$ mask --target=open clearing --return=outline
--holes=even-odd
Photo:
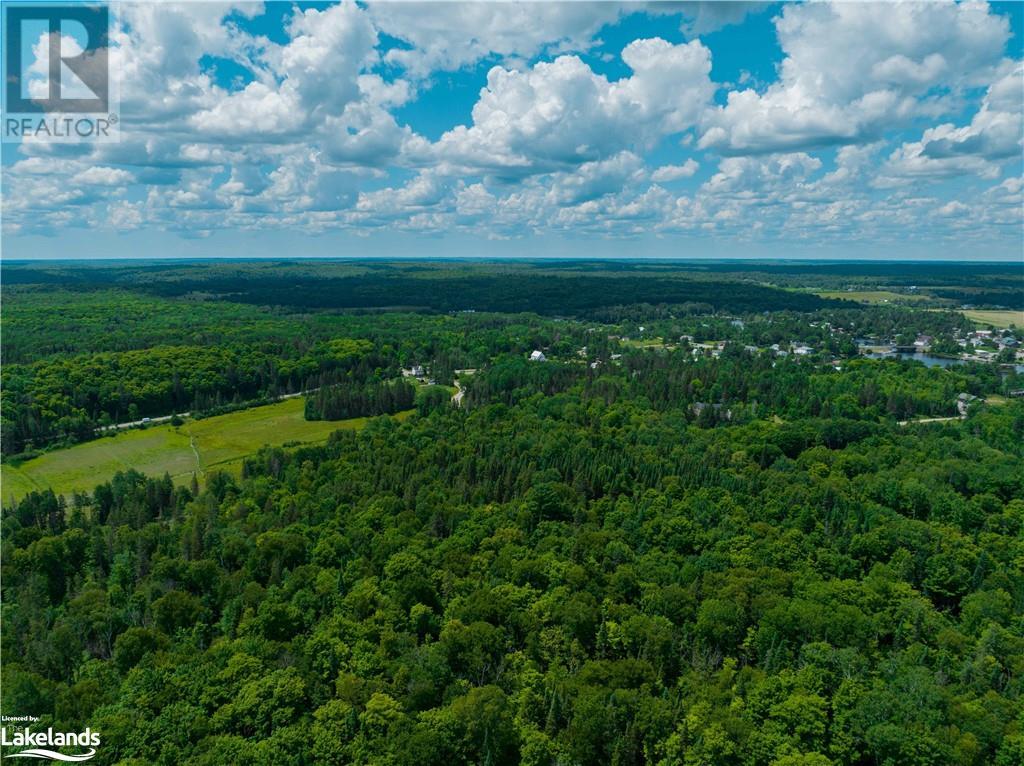
[[[3,499],[19,498],[33,490],[52,488],[55,492],[68,494],[74,491],[91,491],[98,484],[111,478],[116,472],[132,468],[151,476],[161,476],[167,471],[178,484],[189,481],[193,473],[200,475],[212,469],[238,472],[242,459],[264,446],[279,446],[290,443],[313,443],[325,441],[332,432],[342,429],[358,429],[365,425],[367,418],[338,421],[306,421],[303,416],[304,398],[295,398],[273,404],[195,421],[187,421],[181,426],[161,425],[121,433],[45,454],[16,466],[8,464],[1,465]],[[402,419],[411,410],[393,416]]]
[[[1018,327],[1024,327],[1024,311],[1000,310],[962,310],[961,313],[969,319],[975,322],[985,325],[991,325],[995,327],[1009,327],[1012,323]]]
[[[916,294],[900,293],[882,290],[870,290],[866,291],[814,291],[819,296],[825,298],[846,300],[869,304],[879,304],[903,302],[912,302],[925,300],[927,296]]]
[[[657,348],[665,345],[663,338],[659,337],[654,338],[622,339],[622,344],[636,348]]]

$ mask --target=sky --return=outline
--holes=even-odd
[[[790,258],[1017,260],[1024,258],[1023,3],[493,2],[190,3],[121,2],[111,29],[110,66],[120,90],[120,141],[74,144],[33,141],[3,144],[1,233],[4,258],[382,256]]]

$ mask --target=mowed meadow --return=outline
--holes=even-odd
[[[1013,326],[1020,327],[1024,327],[1024,311],[1000,310],[975,310],[967,309],[960,312],[965,316],[972,321],[982,325],[989,325],[1000,328],[1007,328]]]
[[[908,303],[919,302],[927,299],[925,295],[902,292],[896,292],[888,290],[825,290],[812,292],[822,298],[852,301],[871,305],[893,303]]]
[[[303,418],[305,397],[297,397],[276,403],[198,420],[186,420],[181,426],[157,425],[127,431],[47,453],[19,464],[5,463],[0,468],[4,501],[17,500],[33,490],[53,489],[58,494],[90,491],[120,471],[134,469],[150,476],[169,474],[177,484],[189,482],[194,473],[200,480],[211,469],[238,473],[242,459],[264,446],[321,442],[338,429],[361,429],[369,419],[359,418],[337,421],[308,421]],[[404,418],[408,413],[399,413],[395,417]]]

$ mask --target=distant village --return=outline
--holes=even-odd
[[[1012,329],[993,330],[979,329],[965,333],[956,330],[953,338],[957,349],[935,347],[936,339],[929,335],[920,334],[910,343],[893,338],[853,338],[861,354],[879,357],[912,354],[928,355],[966,362],[997,362],[1011,364],[1024,363],[1024,331]],[[821,352],[811,344],[798,340],[783,343],[775,343],[763,348],[752,345],[744,345],[745,350],[752,353],[767,351],[781,358],[791,354],[797,356],[810,356]],[[704,355],[719,356],[729,341],[696,341],[693,335],[679,335],[679,344],[664,344],[664,348],[674,348],[681,344],[687,344],[695,356]],[[810,323],[828,330],[833,336],[847,334],[845,329],[825,323]],[[732,326],[742,329],[744,325],[742,320],[736,319],[731,321]],[[629,342],[629,337],[608,336],[613,339]],[[641,334],[645,328],[639,327]]]
[[[950,362],[996,362],[1006,364],[1024,364],[1024,331],[1013,329],[992,330],[979,329],[964,333],[958,330],[953,336],[954,346],[937,347],[935,338],[926,334],[917,335],[912,342],[907,339],[858,337],[852,339],[861,355],[879,358],[899,355],[909,359],[918,354],[924,363],[940,359]],[[716,359],[733,340],[699,341],[692,335],[682,334],[675,343],[645,336],[645,326],[639,326],[640,338],[610,334],[608,340],[650,349],[673,350],[681,347],[689,348],[693,356],[710,356]],[[807,342],[795,340],[761,347],[744,343],[744,350],[751,353],[767,352],[777,357],[795,356],[808,357],[828,352]],[[847,331],[824,322],[810,324],[826,330],[833,336],[847,335]],[[547,362],[548,357],[543,349],[534,349],[526,355],[530,362]],[[744,326],[743,320],[735,319],[729,323],[741,330]],[[414,367],[411,374],[415,377],[422,377],[422,368]],[[583,347],[576,353],[581,357],[587,358],[587,348]],[[616,361],[622,354],[610,354],[610,361]],[[843,360],[833,355],[832,361],[837,364]],[[591,367],[596,368],[601,362],[591,362]]]
[[[954,333],[955,350],[948,347],[935,349],[935,338],[921,333],[909,344],[906,339],[857,337],[852,339],[861,355],[882,358],[892,357],[917,358],[931,366],[964,362],[996,363],[1021,366],[1024,362],[1024,331],[1011,329],[995,330],[980,329]],[[688,348],[694,357],[707,356],[718,359],[730,341],[697,341],[693,335],[680,335],[677,342],[665,342],[660,338],[645,337],[646,327],[638,326],[639,338],[609,334],[608,340],[661,351]],[[744,344],[743,349],[750,353],[769,353],[776,357],[814,357],[828,362],[837,369],[841,369],[844,359],[805,342],[795,340],[762,347]],[[438,385],[424,365],[414,364],[401,372],[404,377],[424,385]],[[457,379],[477,372],[471,370],[456,370],[455,393],[452,397],[453,404],[460,406],[466,391]],[[959,417],[966,416],[968,407],[977,397],[962,392],[956,402]],[[550,357],[540,348],[535,348],[525,355],[527,361],[533,363],[547,363]],[[811,325],[826,330],[833,336],[849,335],[846,329],[824,322]],[[723,405],[698,402],[693,407],[696,416],[706,408],[721,409]],[[577,361],[586,362],[589,356],[588,348],[584,346],[576,351]],[[606,361],[617,365],[621,359],[622,353],[611,353]],[[744,321],[734,318],[729,324],[738,329],[743,329]],[[588,362],[590,369],[597,370],[602,364],[601,359]],[[718,414],[729,420],[732,413],[725,409]],[[1022,390],[1011,392],[1011,396],[1024,396]]]

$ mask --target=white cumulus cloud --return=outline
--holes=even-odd
[[[526,71],[493,67],[472,113],[472,126],[460,126],[443,135],[436,148],[438,157],[454,166],[474,168],[512,177],[554,170],[607,158],[625,149],[644,148],[661,137],[686,130],[696,122],[712,94],[709,50],[698,41],[677,45],[656,38],[636,40],[623,49],[622,59],[634,71],[631,76],[614,82],[598,74],[576,56],[561,56],[550,62],[540,62]]]
[[[699,168],[699,164],[691,158],[681,165],[667,165],[657,168],[651,175],[651,180],[659,183],[672,181],[691,177],[696,173]]]
[[[777,81],[762,92],[750,89],[729,92],[726,105],[708,113],[700,145],[731,153],[802,149],[868,140],[917,116],[943,113],[955,102],[929,91],[937,85],[952,94],[985,81],[999,62],[1010,31],[1007,18],[991,13],[987,4],[940,2],[873,3],[844,2],[787,4],[776,21],[779,42],[785,54]]]

